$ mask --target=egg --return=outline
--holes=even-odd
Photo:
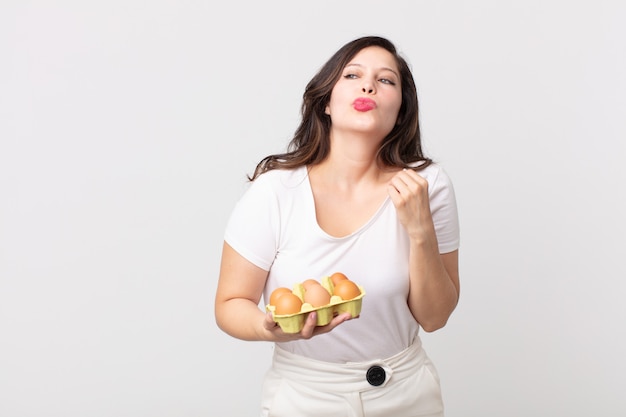
[[[331,294],[320,284],[316,285],[309,285],[304,294],[304,302],[311,304],[313,307],[317,307],[324,306],[330,303]]]
[[[339,281],[348,279],[346,275],[340,272],[335,272],[330,276],[331,282],[332,280],[333,285],[336,285]]]
[[[347,279],[338,281],[334,288],[334,295],[338,296],[343,300],[351,300],[359,296],[361,292],[357,284],[350,280]]]
[[[321,284],[320,282],[316,280],[311,278],[312,279],[306,279],[306,280],[302,282],[302,285],[306,291],[309,287],[314,286],[320,286]]]
[[[291,293],[292,292],[289,288],[283,287],[279,287],[275,289],[274,289],[270,296],[269,303],[271,305],[275,306],[277,301],[279,297],[287,293]]]
[[[302,300],[297,296],[291,292],[289,292],[281,295],[276,301],[274,305],[275,308],[274,313],[278,315],[282,315],[298,313],[300,312],[302,304]]]

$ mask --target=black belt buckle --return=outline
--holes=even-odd
[[[366,378],[369,384],[373,386],[379,386],[383,384],[385,380],[386,376],[385,370],[381,366],[375,365],[368,369],[366,374]]]

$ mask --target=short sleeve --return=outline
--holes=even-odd
[[[226,226],[224,239],[232,248],[245,258],[262,269],[269,271],[275,257],[278,244],[279,214],[279,209],[276,195],[265,175],[260,175],[247,189],[236,204],[230,216]]]
[[[438,242],[440,253],[446,253],[451,252],[459,248],[460,242],[460,231],[456,198],[453,185],[450,177],[440,166],[433,180],[429,184],[430,206]]]

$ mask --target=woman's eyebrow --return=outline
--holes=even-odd
[[[380,67],[380,70],[386,70],[391,72],[397,76],[399,77],[398,73],[394,70],[392,68],[386,67]],[[353,66],[359,67],[363,67],[363,65],[358,63],[349,63],[351,64],[347,64],[345,68],[347,68]]]

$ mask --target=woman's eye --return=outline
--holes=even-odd
[[[344,74],[344,78],[351,79],[356,79],[358,75],[350,73],[345,75]]]
[[[397,84],[393,81],[389,79],[383,78],[379,80],[380,82],[391,85],[395,85]]]

